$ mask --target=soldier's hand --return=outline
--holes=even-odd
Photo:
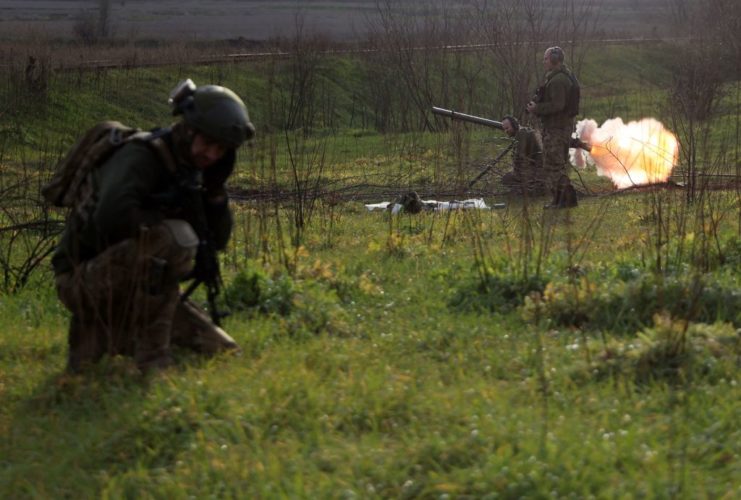
[[[199,247],[196,255],[195,266],[191,274],[193,278],[203,282],[208,282],[216,276],[218,272],[218,264],[215,253],[209,246],[202,243]]]

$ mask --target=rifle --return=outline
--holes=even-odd
[[[194,214],[193,228],[199,239],[199,244],[196,256],[196,263],[194,269],[186,279],[193,280],[181,296],[181,301],[185,301],[201,283],[205,284],[207,288],[207,298],[211,319],[216,326],[221,326],[221,319],[229,314],[228,312],[220,312],[217,307],[216,299],[220,292],[223,284],[216,250],[211,240],[211,232],[208,225],[203,202],[204,189],[200,181],[200,175],[187,177],[183,176],[179,179],[178,185]]]

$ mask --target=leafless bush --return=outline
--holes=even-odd
[[[110,0],[99,0],[97,29],[99,37],[104,39],[108,37],[110,33],[111,26],[110,25]]]
[[[719,63],[733,57],[738,46],[724,44],[726,32],[717,28],[718,23],[723,24],[716,16],[721,13],[725,16],[739,11],[739,7],[732,7],[730,12],[717,11],[727,6],[723,0],[705,0],[691,4],[683,0],[674,0],[670,3],[676,28],[690,37],[687,41],[675,43],[672,52],[671,64],[673,71],[673,78],[668,101],[670,119],[674,130],[679,134],[681,161],[684,167],[687,186],[687,201],[692,202],[697,198],[700,187],[698,177],[718,159],[719,150],[712,148],[711,137],[727,81],[738,72],[738,61],[733,65]]]
[[[95,15],[90,12],[80,12],[76,18],[73,25],[73,33],[77,39],[88,45],[91,45],[97,42],[99,38],[99,34]]]
[[[306,34],[303,19],[297,16],[294,36],[286,40],[279,40],[278,48],[292,55],[287,65],[287,72],[281,82],[284,89],[283,118],[282,128],[286,130],[294,130],[301,128],[305,137],[310,136],[317,123],[321,110],[318,83],[321,70],[326,61],[325,53],[329,46],[328,41],[321,36],[310,36]]]
[[[590,46],[586,41],[594,37],[598,30],[599,15],[598,4],[585,0],[563,0],[559,2],[547,2],[543,0],[503,0],[495,3],[485,0],[475,0],[474,6],[476,30],[492,57],[493,71],[497,78],[501,95],[501,108],[494,110],[496,114],[513,113],[521,116],[527,102],[531,101],[536,83],[542,75],[541,55],[546,41],[551,45],[561,45],[568,54],[568,62],[578,75]]]
[[[62,227],[62,223],[57,214],[53,213],[40,197],[40,189],[47,177],[44,173],[49,171],[46,164],[52,158],[51,151],[47,150],[40,164],[33,164],[25,161],[14,167],[5,163],[0,175],[0,291],[7,293],[16,292],[28,284],[32,276],[46,265],[46,259],[54,248],[56,239]],[[6,151],[0,148],[0,162]]]
[[[110,0],[98,0],[98,10],[97,15],[90,11],[82,11],[77,15],[73,24],[73,33],[77,39],[88,45],[92,45],[107,38],[110,34]]]
[[[265,162],[270,183],[269,190],[289,189],[278,184],[278,179],[288,172],[290,181],[289,199],[292,216],[291,243],[297,249],[301,244],[304,231],[310,221],[322,188],[324,170],[326,166],[326,140],[318,139],[313,135],[319,129],[332,126],[332,120],[328,118],[335,112],[331,103],[327,104],[326,89],[319,84],[321,74],[327,63],[327,40],[306,34],[302,18],[297,16],[294,37],[278,40],[280,51],[290,51],[292,57],[287,61],[274,60],[267,68],[268,86],[265,100],[268,122],[264,128],[266,134],[263,140],[265,144],[261,148],[261,162]],[[264,217],[273,217],[277,224],[280,220],[281,202],[275,199],[274,213],[258,212],[261,218],[260,227]],[[285,165],[279,165],[278,155],[285,151]],[[282,235],[277,239],[282,242]]]
[[[381,131],[439,130],[439,124],[431,118],[431,106],[455,104],[458,109],[470,107],[480,96],[479,78],[483,66],[461,51],[473,42],[470,18],[460,6],[453,6],[449,3],[425,2],[425,15],[412,15],[402,2],[390,0],[377,1],[377,20],[369,26],[369,46],[372,50],[367,57],[367,80],[371,89],[369,98],[375,118],[376,127]]]
[[[483,1],[477,3],[477,28],[492,57],[492,64],[497,68],[496,74],[502,98],[502,106],[497,110],[497,115],[513,112],[520,116],[527,102],[531,101],[535,82],[535,75],[542,73],[537,65],[537,48],[545,38],[546,26],[545,12],[542,0],[528,0],[524,1],[506,0],[496,5]]]

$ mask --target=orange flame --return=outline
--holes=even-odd
[[[588,155],[580,150],[574,150],[572,160],[576,166],[583,166],[585,159],[581,155],[586,154],[586,163],[595,165],[598,175],[608,177],[619,188],[663,182],[668,179],[674,166],[678,160],[679,148],[677,138],[658,121],[652,118],[646,118],[626,124],[618,117],[604,122],[599,128],[596,121],[589,119],[579,121],[576,127],[577,135],[592,148]]]

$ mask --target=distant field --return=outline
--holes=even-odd
[[[373,13],[373,1],[340,2],[308,2],[305,7],[297,8],[298,1],[235,1],[203,2],[192,0],[175,1],[161,0],[159,1],[115,1],[111,3],[111,27],[116,37],[215,39],[241,37],[260,40],[278,36],[294,29],[296,17],[303,13],[306,30],[327,32],[337,37],[352,37],[363,32],[366,16]],[[74,22],[85,11],[89,11],[98,2],[82,1],[13,0],[2,2],[0,9],[0,31],[6,36],[15,36],[34,31],[53,34],[62,37],[70,36]]]
[[[302,16],[307,30],[324,32],[339,38],[354,37],[365,31],[366,18],[374,12],[374,2],[369,0],[300,2],[292,1],[239,1],[227,0],[215,2],[159,0],[155,1],[111,1],[111,26],[114,36],[139,38],[204,39],[243,38],[261,40],[294,32],[297,16]],[[30,32],[46,33],[61,37],[70,36],[76,19],[85,11],[97,10],[97,2],[89,1],[10,0],[0,3],[0,31],[4,37],[20,36]]]
[[[250,40],[262,40],[295,33],[297,19],[301,19],[305,32],[319,32],[337,39],[360,39],[367,31],[369,23],[378,18],[377,0],[316,1],[312,0],[276,1],[226,0],[206,2],[195,0],[113,0],[110,5],[111,32],[116,38],[143,39],[178,39],[205,40],[242,38]],[[61,38],[73,37],[73,25],[83,15],[96,15],[98,2],[94,0],[5,0],[0,3],[0,38],[13,39],[43,35]],[[621,33],[631,35],[654,36],[668,34],[668,8],[659,0],[641,2],[634,0],[610,0],[599,8],[601,30],[608,34]],[[431,2],[420,1],[414,2],[401,2],[411,15],[428,11],[423,7]],[[448,7],[457,3],[449,2]]]

